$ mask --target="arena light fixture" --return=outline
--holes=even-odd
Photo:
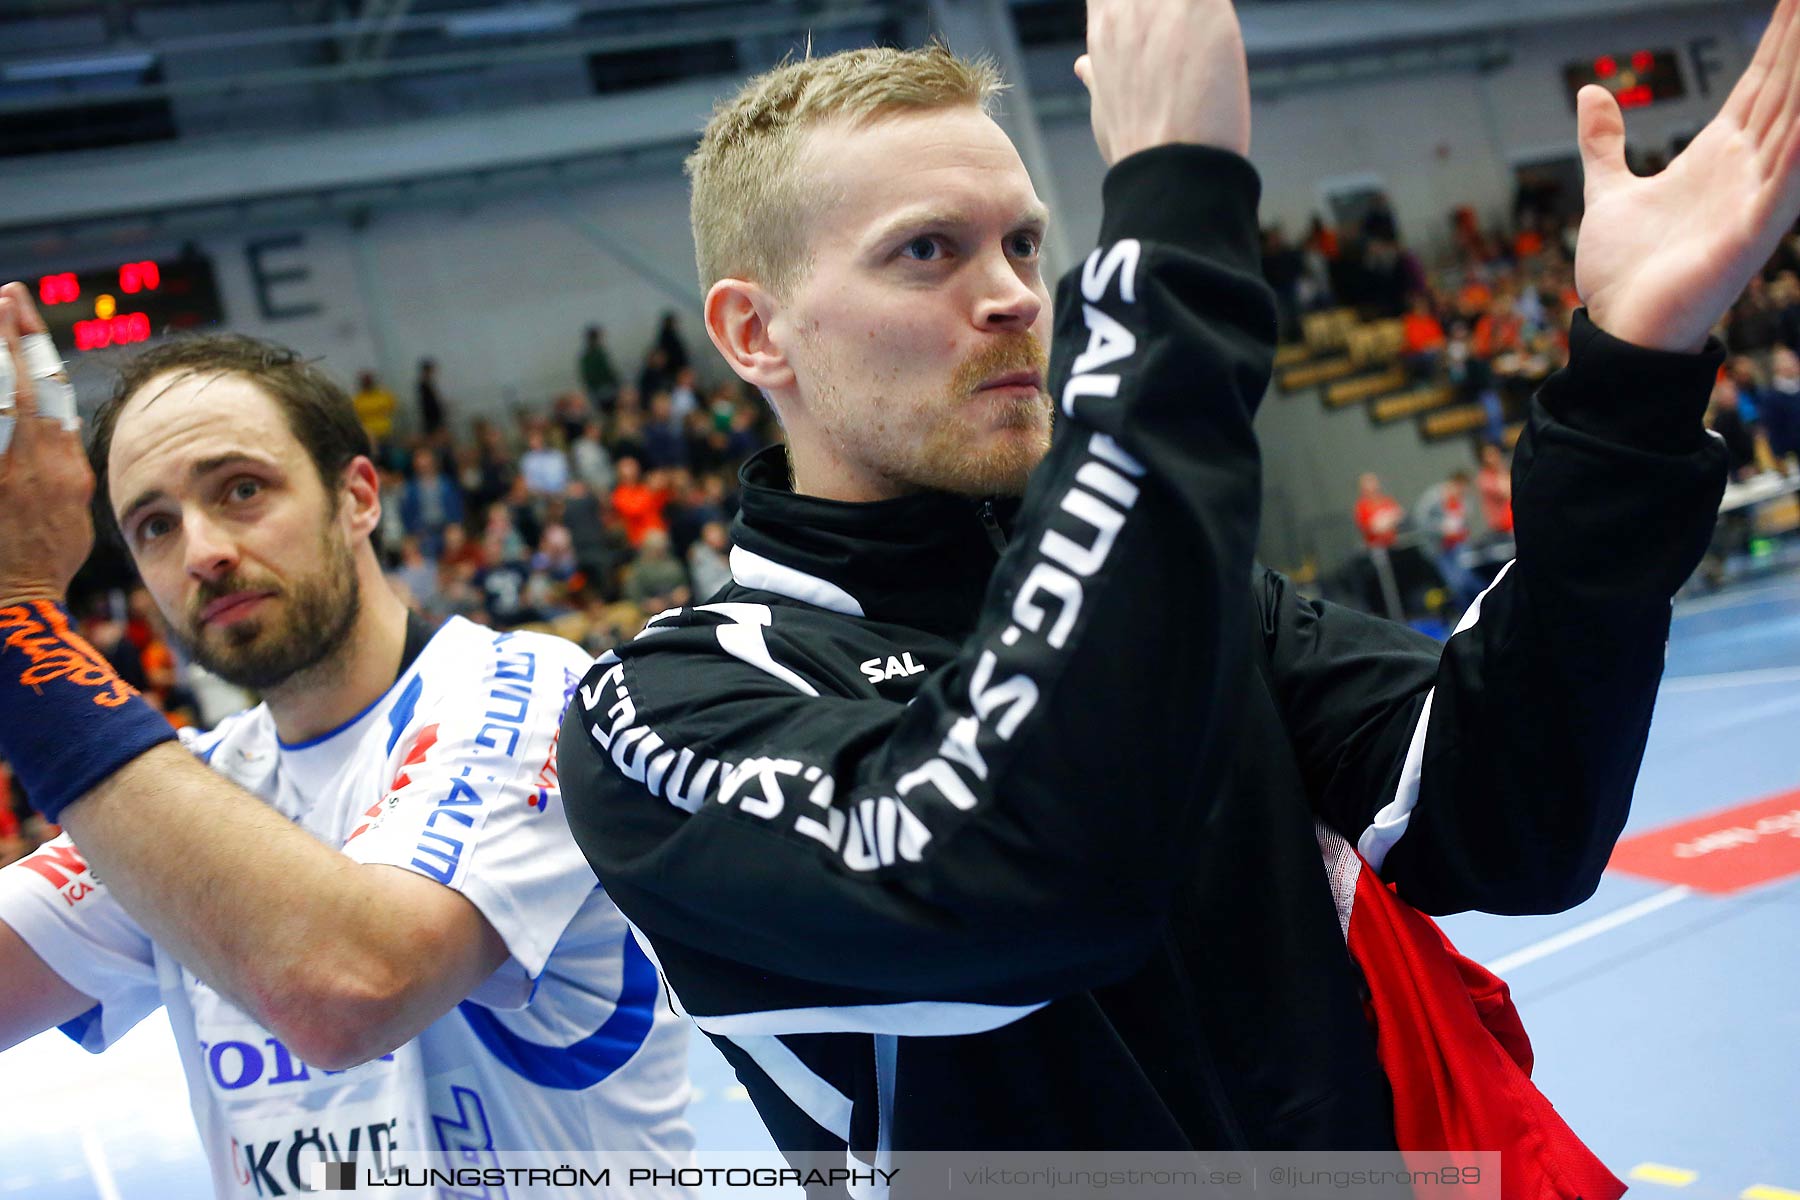
[[[12,83],[33,82],[127,74],[140,74],[155,65],[157,56],[147,51],[123,51],[75,57],[9,63],[0,69],[0,77]]]
[[[482,37],[511,36],[550,33],[570,28],[578,21],[580,11],[577,5],[565,3],[543,3],[458,14],[447,17],[442,28],[451,37]]]

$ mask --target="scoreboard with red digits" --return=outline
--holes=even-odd
[[[60,349],[79,352],[133,344],[167,332],[195,329],[219,323],[223,318],[211,261],[191,250],[176,257],[123,262],[103,269],[49,272],[39,276],[34,289],[38,306]]]
[[[1623,55],[1603,55],[1591,61],[1584,60],[1566,64],[1564,71],[1571,105],[1582,85],[1599,84],[1613,93],[1622,109],[1641,107],[1662,101],[1680,99],[1686,95],[1676,51],[1664,50],[1639,50]]]

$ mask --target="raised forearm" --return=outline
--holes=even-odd
[[[436,889],[452,902],[467,904],[454,894],[394,869],[358,864],[320,841],[174,744],[163,744],[141,754],[65,810],[63,821],[95,872],[155,940],[194,973],[317,1065],[336,1066],[381,1052],[416,1032],[460,996],[440,996],[422,962],[443,965],[482,948],[444,944],[432,935],[436,922],[410,923],[404,948],[390,934],[409,884]]]

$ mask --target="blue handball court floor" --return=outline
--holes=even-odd
[[[1455,917],[1444,924],[1461,949],[1508,978],[1536,1047],[1536,1081],[1575,1128],[1639,1197],[1679,1200],[1800,1200],[1800,572],[1678,604],[1658,710],[1624,843],[1594,898],[1570,913],[1538,918]],[[105,1055],[89,1056],[55,1032],[0,1055],[0,1200],[203,1200],[210,1192],[167,1024],[153,1016]],[[690,1113],[703,1149],[746,1150],[769,1145],[742,1088],[703,1037],[692,1041],[694,1097]]]

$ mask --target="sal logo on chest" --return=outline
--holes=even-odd
[[[925,673],[926,668],[915,661],[909,650],[898,656],[878,657],[860,663],[860,670],[872,683],[879,684],[893,679]]]

